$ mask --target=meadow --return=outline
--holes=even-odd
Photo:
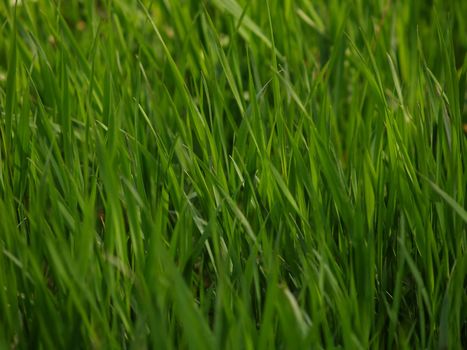
[[[0,0],[0,349],[467,349],[467,1],[339,0]]]

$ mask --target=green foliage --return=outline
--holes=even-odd
[[[467,54],[467,1],[451,1],[225,0],[116,0],[16,1],[0,1],[0,297],[0,348],[69,348],[312,349],[421,348],[460,349],[467,347]]]

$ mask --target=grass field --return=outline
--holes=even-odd
[[[21,0],[0,0],[0,349],[388,349],[467,349],[467,1],[339,0]]]

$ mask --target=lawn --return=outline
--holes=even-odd
[[[467,340],[467,1],[379,0],[17,0],[0,0],[0,349],[466,349]]]

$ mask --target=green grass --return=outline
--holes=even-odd
[[[21,1],[0,0],[0,349],[49,349],[178,348],[201,349],[460,349],[467,348],[467,1],[273,0],[105,0]]]

